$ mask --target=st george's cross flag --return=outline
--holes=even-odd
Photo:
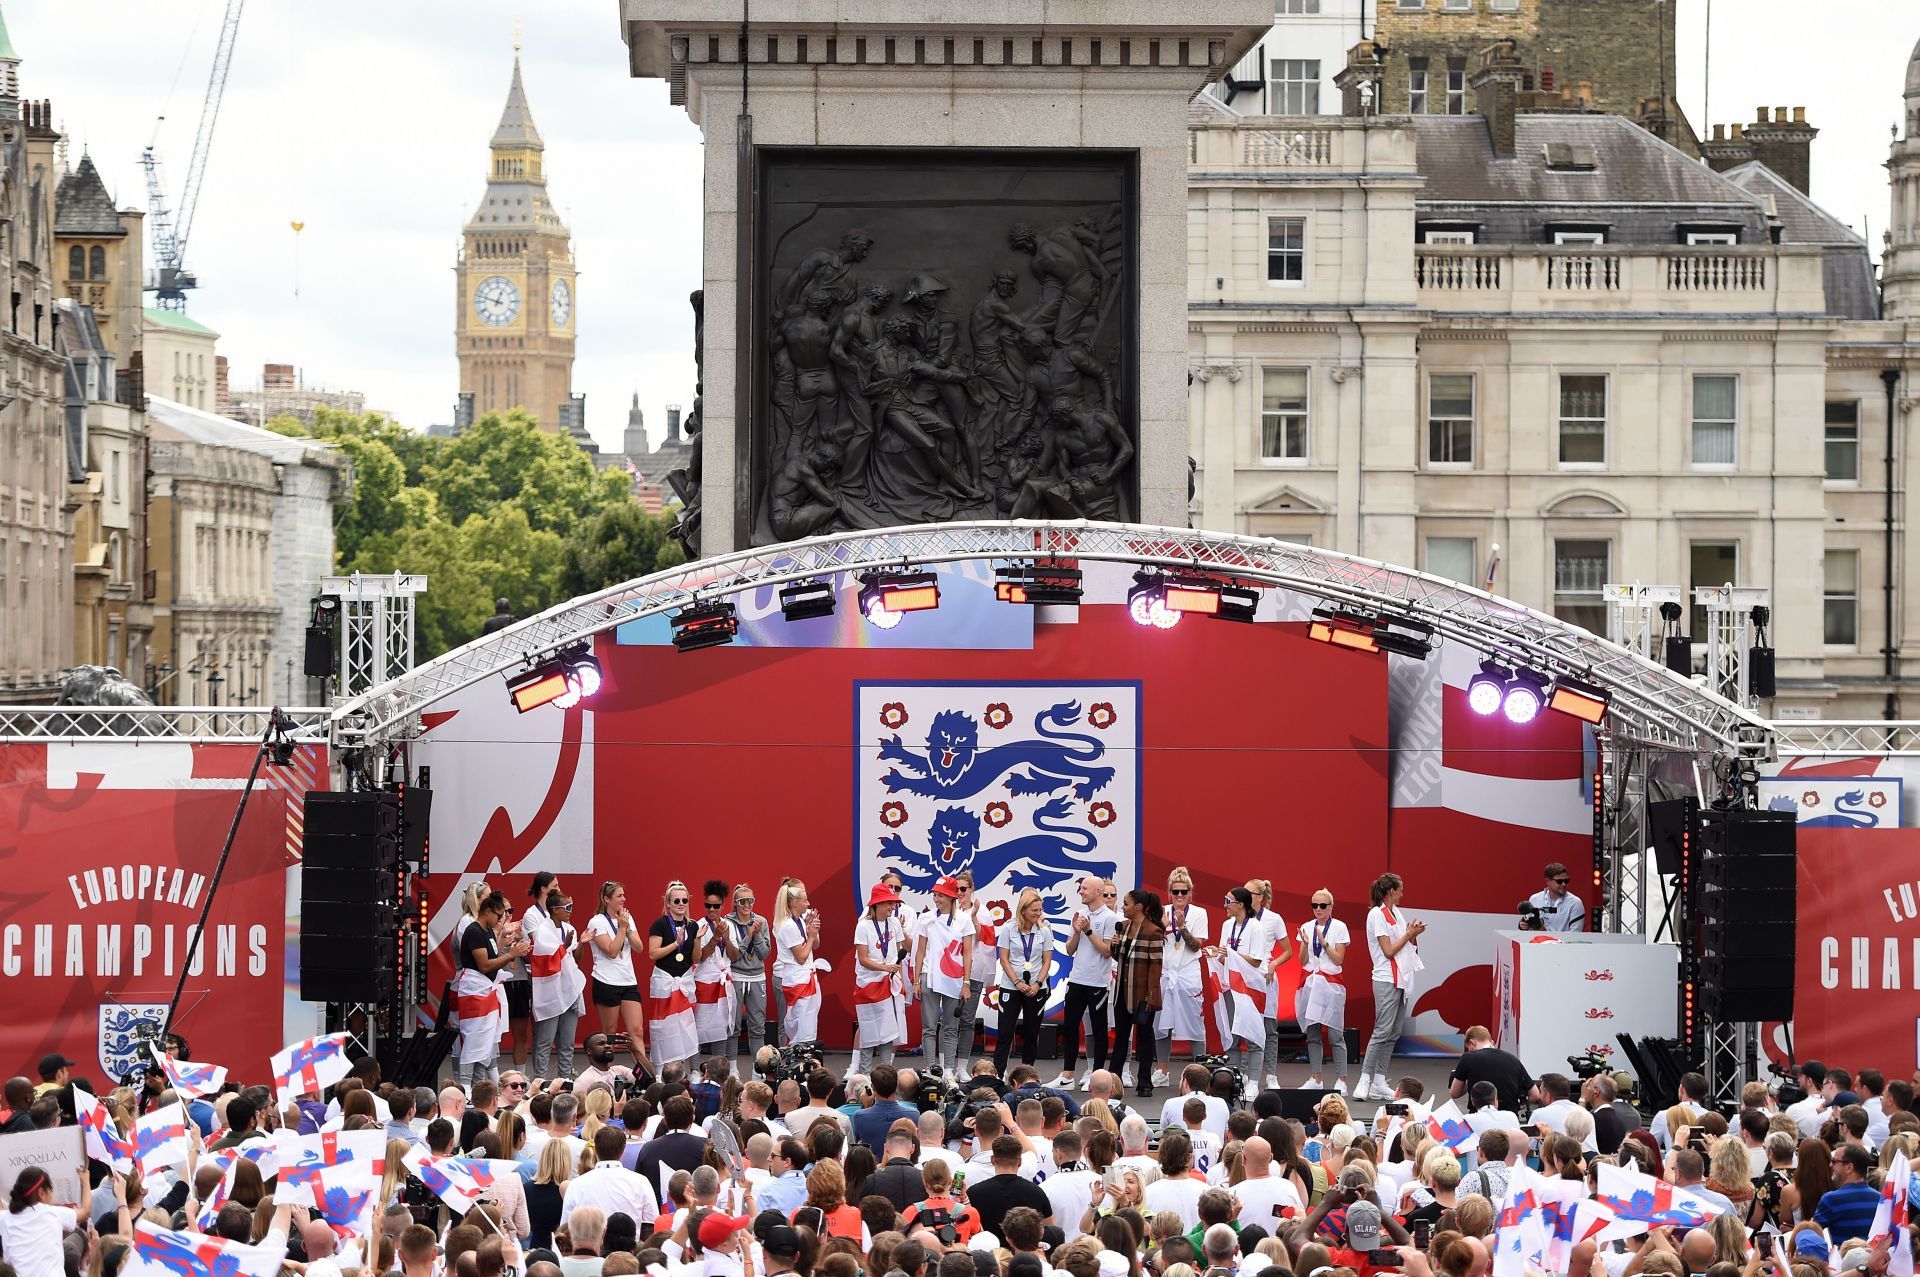
[[[221,1150],[212,1150],[204,1154],[202,1165],[213,1164],[221,1168],[223,1176],[202,1202],[196,1223],[201,1231],[212,1231],[220,1209],[231,1196],[236,1184],[238,1164],[252,1161],[258,1168],[263,1179],[274,1179],[278,1166],[278,1149],[270,1140],[256,1140]]]
[[[135,1127],[135,1158],[143,1175],[152,1176],[163,1170],[173,1170],[187,1163],[190,1154],[189,1121],[184,1104],[178,1102],[152,1110],[137,1119]]]
[[[386,1135],[384,1131],[323,1132],[301,1136],[283,1132],[277,1133],[276,1147],[278,1162],[274,1200],[324,1208],[321,1196],[329,1188],[376,1188],[385,1172]]]
[[[1496,1220],[1496,1243],[1492,1277],[1522,1277],[1529,1267],[1554,1272],[1554,1255],[1560,1248],[1560,1239],[1571,1212],[1586,1196],[1584,1183],[1546,1178],[1523,1165],[1514,1166]]]
[[[314,1095],[344,1078],[352,1067],[345,1050],[350,1035],[342,1032],[315,1037],[289,1045],[271,1058],[277,1104],[282,1107],[306,1095]]]
[[[87,1157],[109,1164],[113,1170],[124,1174],[131,1169],[136,1150],[135,1141],[122,1136],[103,1103],[84,1089],[76,1085],[72,1088],[76,1115],[83,1130]]]
[[[1426,1128],[1431,1136],[1457,1154],[1476,1144],[1479,1134],[1468,1122],[1465,1115],[1461,1113],[1455,1100],[1449,1099],[1446,1103],[1432,1110],[1425,1119]]]
[[[1229,1049],[1235,1037],[1251,1042],[1263,1042],[1265,1033],[1264,1018],[1270,998],[1267,980],[1248,958],[1228,947],[1215,965],[1217,997],[1212,1010],[1224,1042]]]
[[[410,1148],[404,1159],[405,1164],[456,1216],[465,1214],[504,1177],[518,1174],[517,1163],[506,1160],[451,1156],[436,1156],[417,1145]]]
[[[230,1241],[208,1235],[161,1229],[143,1220],[135,1223],[132,1249],[125,1270],[129,1277],[278,1277],[284,1258],[284,1247],[268,1248]]]
[[[188,1098],[200,1098],[217,1095],[226,1081],[228,1070],[221,1066],[171,1059],[162,1052],[156,1043],[149,1043],[154,1059],[169,1087],[182,1096]]]
[[[1908,1243],[1908,1226],[1913,1217],[1913,1174],[1904,1150],[1894,1156],[1885,1173],[1881,1194],[1868,1239],[1870,1244],[1877,1245],[1885,1241],[1889,1246],[1889,1273],[1894,1277],[1912,1277],[1915,1271],[1911,1247]]]
[[[1618,1219],[1644,1222],[1650,1227],[1672,1226],[1686,1228],[1702,1226],[1715,1215],[1724,1213],[1708,1199],[1634,1169],[1601,1162],[1597,1167],[1595,1199],[1610,1208]]]

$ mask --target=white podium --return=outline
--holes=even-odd
[[[1594,1053],[1605,1057],[1614,1071],[1634,1071],[1614,1036],[1624,1032],[1636,1037],[1674,1037],[1677,1025],[1677,946],[1648,943],[1640,936],[1604,934],[1496,931],[1496,1045],[1517,1056],[1534,1076],[1553,1071],[1572,1076],[1567,1057]]]

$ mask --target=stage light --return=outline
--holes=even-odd
[[[575,643],[552,654],[509,680],[510,696],[518,712],[524,713],[544,705],[553,704],[563,709],[571,708],[599,690],[602,680],[600,666],[585,643]]]
[[[1594,685],[1563,675],[1554,682],[1548,698],[1547,708],[1566,714],[1591,724],[1599,724],[1606,715],[1610,702],[1610,693]]]
[[[1221,595],[1218,587],[1203,582],[1175,579],[1170,579],[1165,583],[1163,595],[1165,606],[1171,611],[1181,614],[1219,615],[1221,607]]]
[[[1489,717],[1501,708],[1509,675],[1506,670],[1493,661],[1487,661],[1482,664],[1481,671],[1472,677],[1468,686],[1468,706],[1474,713]]]
[[[685,652],[731,643],[739,630],[734,604],[723,599],[691,603],[670,617],[673,643],[677,650]]]
[[[1425,661],[1432,649],[1432,627],[1421,622],[1408,620],[1393,620],[1387,623],[1392,628],[1377,628],[1373,636],[1375,644],[1383,651]]]
[[[1313,612],[1309,628],[1309,637],[1315,640],[1351,650],[1366,652],[1377,652],[1381,650],[1375,639],[1377,624],[1373,619],[1349,613],[1319,609]]]
[[[1136,624],[1170,630],[1179,623],[1182,614],[1168,607],[1166,598],[1167,580],[1160,574],[1144,570],[1135,573],[1135,583],[1128,591],[1129,614]]]
[[[553,702],[558,708],[569,709],[597,693],[602,683],[601,671],[597,660],[582,650],[571,655],[564,653],[562,657],[568,667],[568,690]]]
[[[1078,604],[1082,598],[1082,572],[1070,563],[1043,560],[1028,564],[1011,564],[996,570],[996,597],[999,601],[1019,605],[1063,605]]]
[[[1224,582],[1219,588],[1219,608],[1216,614],[1217,619],[1251,623],[1255,618],[1259,600],[1258,590],[1253,587]]]
[[[936,578],[933,573],[901,573],[893,574],[869,573],[861,576],[861,586],[858,597],[861,612],[869,623],[880,629],[891,629],[898,625],[905,613],[938,608],[940,596]]]
[[[1507,685],[1502,702],[1503,715],[1512,723],[1522,725],[1530,723],[1538,716],[1545,701],[1545,680],[1532,671],[1516,670],[1513,678]]]
[[[832,582],[816,578],[787,585],[780,591],[780,605],[784,618],[789,622],[831,615],[835,612],[835,598]]]

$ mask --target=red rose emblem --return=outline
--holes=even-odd
[[[1088,817],[1089,822],[1098,828],[1105,828],[1113,823],[1117,819],[1117,815],[1111,803],[1103,800],[1092,804],[1089,810]]]
[[[904,705],[897,702],[891,702],[882,706],[879,717],[882,725],[890,729],[897,730],[909,721],[909,715]]]
[[[1882,791],[1874,791],[1868,795],[1868,803],[1871,807],[1878,808],[1883,807],[1886,802],[1886,794]]]
[[[897,828],[906,823],[908,816],[907,809],[903,803],[896,801],[890,801],[882,805],[879,817],[882,823],[891,828]]]
[[[1810,791],[1804,791],[1801,799],[1802,805],[1808,807],[1818,807],[1822,801],[1817,791]]]
[[[1012,715],[1008,704],[997,702],[987,706],[983,715],[983,720],[988,726],[997,730],[1006,728],[1012,722]]]
[[[1092,705],[1088,715],[1088,724],[1097,729],[1104,729],[1113,725],[1117,719],[1116,711],[1111,703],[1101,702]]]
[[[995,828],[1002,828],[1011,821],[1012,817],[1009,805],[1003,802],[992,802],[986,809],[984,818],[987,824]]]

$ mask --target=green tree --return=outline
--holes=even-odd
[[[628,480],[618,472],[596,470],[590,458],[567,436],[544,433],[524,411],[516,409],[506,414],[488,413],[447,444],[426,471],[427,484],[435,490],[448,517],[458,525],[468,517],[509,501],[524,510],[533,529],[566,534],[615,500],[631,500]]]
[[[669,539],[675,516],[649,514],[630,500],[610,505],[580,526],[566,544],[564,565],[560,580],[562,594],[567,597],[595,592],[628,580],[645,576],[683,560],[679,545]]]

